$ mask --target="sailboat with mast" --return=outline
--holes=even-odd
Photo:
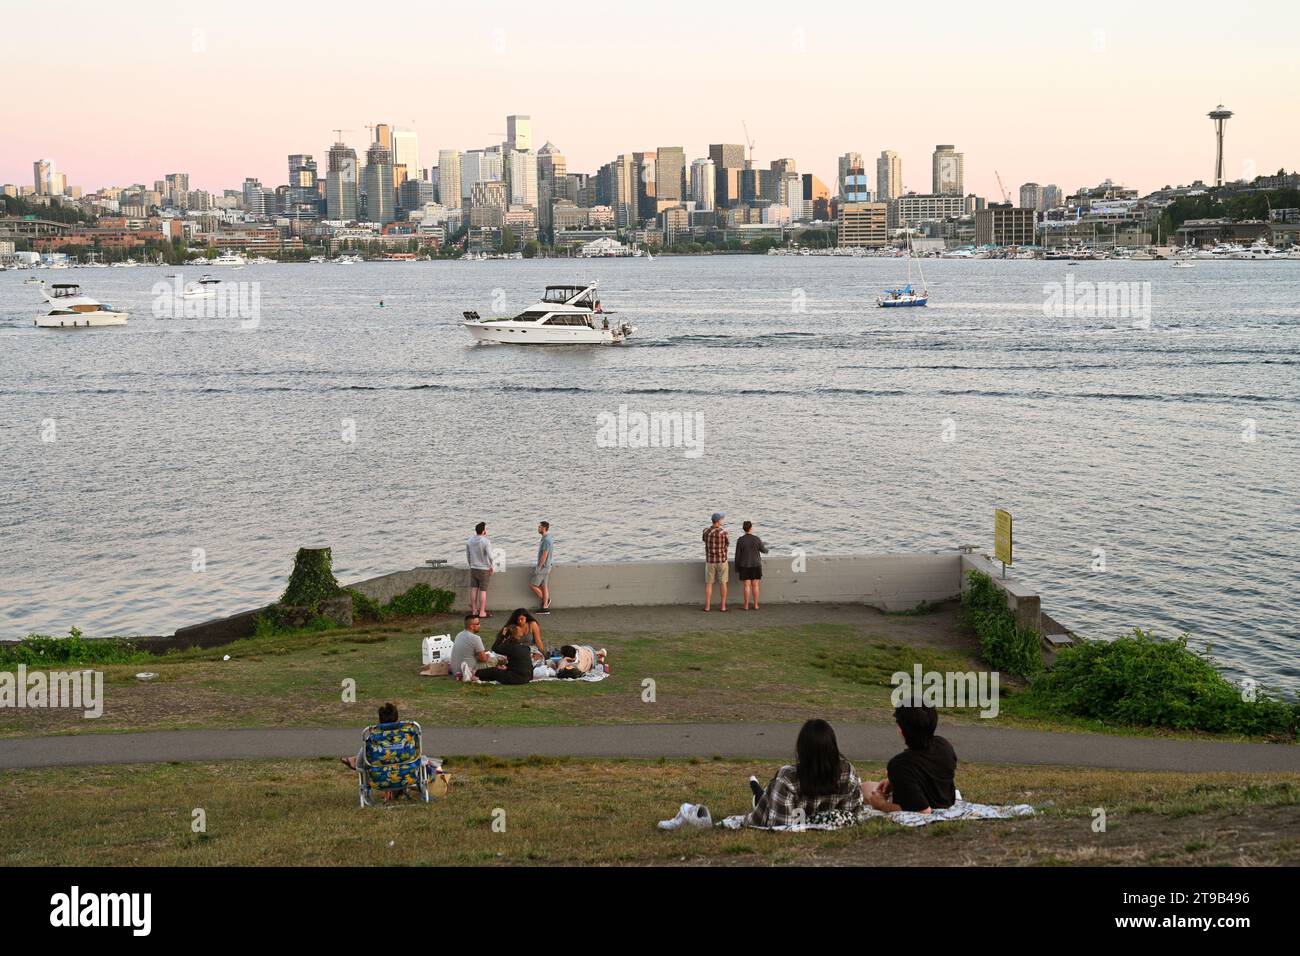
[[[919,259],[915,259],[913,255],[910,228],[907,234],[907,249],[908,271],[907,284],[903,287],[888,289],[877,300],[878,306],[886,308],[911,307],[925,307],[928,302],[928,290]],[[912,268],[914,260],[920,281],[920,290],[918,291],[912,280]]]

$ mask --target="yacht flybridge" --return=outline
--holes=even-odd
[[[596,293],[596,282],[586,285],[561,285],[547,286],[541,301],[513,317],[483,319],[476,312],[464,311],[464,326],[477,342],[487,342],[540,345],[571,344],[623,344],[636,330],[626,322],[614,323],[609,317],[615,313],[604,312]]]
[[[116,311],[109,306],[82,294],[79,285],[71,283],[56,283],[51,286],[51,292],[42,287],[41,292],[52,307],[48,314],[37,318],[34,323],[38,328],[70,329],[126,325],[128,313]]]

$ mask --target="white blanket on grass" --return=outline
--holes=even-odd
[[[752,827],[774,831],[837,830],[869,819],[885,817],[902,826],[919,827],[938,822],[954,820],[972,820],[1005,819],[1035,815],[1036,810],[1029,804],[1007,805],[986,805],[959,800],[951,807],[926,813],[906,811],[888,813],[865,807],[856,820],[827,823],[811,823],[800,826]],[[729,829],[739,829],[744,827],[745,814],[723,818],[720,825]]]
[[[604,680],[608,675],[604,668],[597,671],[594,667],[592,671],[577,678],[556,678],[554,669],[547,667],[535,667],[533,674],[532,682],[551,681],[561,681],[569,683],[586,682],[598,682]]]

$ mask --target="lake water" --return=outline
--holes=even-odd
[[[1016,572],[1043,591],[1048,612],[1088,636],[1114,636],[1138,626],[1208,644],[1233,673],[1300,690],[1300,419],[1300,262],[1204,262],[1180,271],[1163,262],[926,262],[933,304],[925,310],[874,309],[876,292],[903,277],[902,260],[719,256],[644,260],[269,265],[216,271],[224,281],[258,283],[261,321],[153,318],[153,286],[175,267],[41,272],[46,281],[81,281],[89,294],[133,313],[126,328],[69,333],[34,330],[40,296],[17,272],[0,275],[0,633],[157,633],[276,599],[300,545],[331,545],[343,581],[414,566],[433,556],[462,561],[464,538],[479,519],[509,560],[531,558],[538,518],[552,521],[559,561],[699,557],[699,532],[714,509],[754,520],[777,560],[799,548],[811,553],[942,551],[970,542],[991,549],[995,506],[1015,514]],[[471,345],[459,313],[522,311],[547,284],[599,279],[603,303],[640,330],[627,348],[529,349]],[[598,447],[598,416],[630,412],[703,415],[700,448]],[[1135,282],[1150,295],[1149,319],[1108,312],[1044,316],[1069,283],[1071,303],[1088,282]]]

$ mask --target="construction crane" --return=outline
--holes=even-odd
[[[753,167],[753,154],[755,143],[755,141],[751,140],[748,132],[746,123],[742,119],[742,126],[745,136],[745,142],[747,143],[749,151],[748,163],[748,167],[752,169]]]
[[[339,129],[337,128],[333,130],[336,134],[336,142],[343,143],[342,136],[342,132],[350,132],[353,130],[347,129]]]
[[[1005,203],[1010,203],[1011,201],[1010,194],[1006,189],[1001,179],[1000,174],[996,169],[995,174],[1001,194]]]

